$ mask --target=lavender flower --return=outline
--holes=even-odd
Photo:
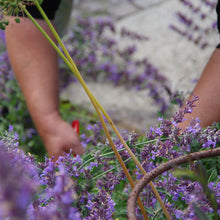
[[[173,30],[198,46],[202,49],[204,49],[208,46],[213,45],[211,44],[213,43],[209,42],[209,37],[212,32],[216,29],[216,18],[215,20],[211,19],[210,14],[215,12],[216,5],[216,1],[200,1],[200,0],[192,2],[193,1],[183,0],[178,1],[186,8],[185,13],[183,11],[185,10],[178,11],[176,12],[176,16],[179,22],[178,25],[171,24],[170,27]]]
[[[93,220],[92,219],[103,219],[109,220],[107,219],[112,219],[112,214],[115,210],[114,205],[115,207],[115,203],[112,200],[110,195],[103,190],[100,190],[100,191],[93,199],[89,201],[87,207],[90,211],[90,215],[85,219]]]
[[[21,154],[13,148],[10,149],[1,142],[0,149],[0,218],[5,219],[9,218],[12,219],[26,219],[26,209],[29,204],[33,198],[34,195],[37,190],[38,184],[36,176],[37,176],[35,167],[28,161],[26,159],[23,154]]]
[[[37,163],[32,155],[26,155],[15,147],[14,148],[6,147],[2,141],[0,158],[7,158],[6,160],[2,159],[0,162],[7,165],[0,173],[8,185],[0,184],[1,194],[4,198],[0,202],[10,201],[12,205],[13,209],[4,209],[4,215],[33,219],[83,219],[114,219],[120,216],[117,205],[118,199],[118,189],[120,189],[120,202],[126,202],[130,189],[123,173],[109,147],[107,142],[100,144],[100,141],[106,141],[95,134],[101,134],[97,126],[88,126],[91,137],[84,135],[84,140],[91,149],[85,157],[72,157],[71,152],[59,158],[56,164],[46,158],[44,163]],[[220,135],[219,131],[216,127],[208,128],[203,130],[200,128],[198,120],[193,121],[187,129],[182,134],[177,137],[175,133],[176,129],[172,122],[175,119],[160,119],[161,124],[157,127],[151,128],[146,135],[146,139],[139,140],[138,134],[127,132],[122,133],[125,140],[131,147],[132,150],[140,159],[144,168],[148,171],[154,168],[160,163],[179,156],[189,151],[194,150],[192,146],[196,143],[197,151],[204,147],[210,148],[219,146]],[[186,180],[179,180],[170,173],[165,173],[153,181],[155,185],[160,190],[159,192],[167,207],[169,212],[173,219],[196,219],[194,204],[206,213],[212,213],[213,211],[199,183]],[[144,189],[141,195],[144,206],[154,210],[148,215],[152,216],[156,215],[156,210],[157,202],[149,186]],[[28,187],[28,183],[25,185],[24,181],[35,180],[36,186],[41,185],[41,191],[36,188],[25,191],[6,176],[6,169],[8,176],[19,175],[18,179],[22,178],[21,183]],[[216,194],[216,198],[219,204],[220,187],[218,181],[209,183],[210,189]],[[117,138],[112,138],[124,160],[130,159]],[[138,180],[143,176],[138,169],[130,163],[126,163]],[[188,103],[183,113],[191,112],[191,108],[195,105],[195,100]],[[21,202],[22,206],[17,206],[16,195],[25,195]],[[15,164],[19,166],[16,174],[13,174]],[[10,192],[20,192],[16,193],[8,194],[7,186],[10,185]],[[138,208],[136,211],[139,219],[142,218]],[[10,126],[11,133],[14,133],[14,129]],[[98,143],[94,147],[92,143]],[[185,115],[178,113],[181,117]],[[26,167],[24,172],[22,167]],[[101,145],[102,150],[98,149]],[[125,211],[122,215],[126,215]],[[1,208],[5,207],[0,205]]]

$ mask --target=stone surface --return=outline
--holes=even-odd
[[[104,83],[88,82],[87,84],[89,88],[97,99],[107,112],[116,124],[121,128],[130,130],[135,129],[141,131],[149,126],[155,125],[157,121],[157,106],[153,105],[151,100],[147,94],[147,91],[143,91],[127,90],[123,87],[117,87],[112,85],[108,83]],[[69,86],[66,90],[62,92],[62,98],[69,100],[72,102],[90,110],[90,111],[94,111],[94,109],[81,85],[79,83],[75,83]]]
[[[175,22],[175,16],[174,16],[176,9],[182,6],[175,0],[170,0],[154,6],[149,9],[144,10],[132,16],[126,18],[117,22],[119,28],[124,26],[128,27],[132,30],[146,35],[151,39],[147,42],[139,44],[138,53],[138,57],[148,57],[151,62],[160,70],[160,72],[170,79],[173,89],[180,89],[184,91],[192,90],[195,85],[191,82],[198,79],[209,57],[213,50],[213,47],[202,50],[186,39],[169,29],[169,26]],[[217,42],[218,35],[214,34],[213,37],[213,42]]]
[[[115,4],[111,6],[113,7],[109,8],[108,7],[108,12],[110,16],[114,17],[116,19],[122,19],[126,17],[136,13],[137,12],[137,8],[128,3],[128,1],[124,0],[125,1],[121,1],[121,3]]]
[[[134,6],[138,7],[140,9],[145,9],[149,10],[150,7],[153,6],[159,5],[159,7],[161,3],[166,1],[170,1],[168,0],[144,0],[146,1],[142,0],[133,0],[132,2]]]

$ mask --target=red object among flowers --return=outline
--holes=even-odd
[[[79,133],[79,121],[78,120],[74,120],[71,125],[72,125],[72,127],[78,135]],[[74,154],[74,157],[76,157],[76,154]]]
[[[78,120],[74,120],[72,123],[72,126],[75,131],[75,132],[79,134],[79,121]]]

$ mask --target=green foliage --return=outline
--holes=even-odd
[[[193,181],[198,181],[198,178],[192,170],[184,169],[175,169],[174,174],[175,177],[181,178]]]
[[[23,7],[24,7],[28,4],[33,4],[37,1],[41,4],[43,1],[44,0],[31,0],[27,1],[21,0],[0,0],[0,28],[1,30],[5,30],[6,26],[8,26],[9,22],[6,18],[6,16],[12,16],[10,15],[17,16],[18,16],[19,13],[23,11]],[[14,19],[16,23],[20,23],[20,21],[19,17],[17,17]]]
[[[193,203],[193,206],[195,210],[196,214],[196,216],[197,216],[199,220],[210,220],[210,218],[198,207]]]
[[[83,133],[87,130],[85,129],[87,124],[93,124],[97,122],[98,118],[96,113],[92,113],[84,108],[83,108],[72,103],[68,100],[62,100],[61,98],[60,103],[60,111],[62,118],[66,121],[70,123],[74,120],[76,119],[80,121],[80,133]]]

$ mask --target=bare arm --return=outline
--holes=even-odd
[[[59,85],[58,58],[56,52],[40,32],[28,18],[21,18],[21,24],[16,24],[13,18],[10,18],[10,24],[6,31],[6,40],[9,56],[15,75],[23,93],[32,118],[49,154],[49,156],[53,156],[57,157],[68,151],[72,148],[74,153],[78,154],[82,154],[84,151],[82,147],[78,136],[69,124],[63,121],[59,113]],[[44,21],[39,19],[39,23],[49,35],[53,38],[52,34]]]
[[[201,77],[196,86],[193,92],[194,95],[199,96],[199,101],[197,102],[192,114],[187,114],[185,117],[186,121],[180,124],[180,127],[184,128],[189,125],[190,120],[193,118],[199,117],[201,121],[201,126],[204,127],[211,125],[214,122],[220,122],[220,49],[216,48],[212,55],[203,72]],[[192,95],[188,98],[192,100]]]

